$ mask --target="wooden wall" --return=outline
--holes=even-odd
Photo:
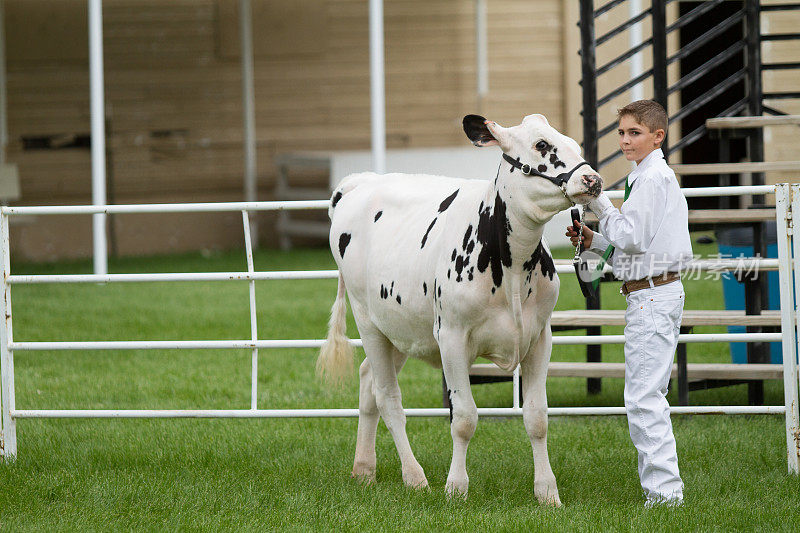
[[[110,203],[231,201],[243,198],[243,148],[237,0],[104,0],[105,75]],[[525,114],[544,113],[555,127],[581,140],[578,1],[540,0],[488,0],[490,92],[481,102],[476,95],[474,0],[386,0],[385,7],[387,143],[390,148],[462,145],[461,116],[476,112],[505,124],[516,124]],[[259,199],[271,199],[274,180],[273,158],[277,153],[296,150],[368,149],[370,144],[368,17],[368,0],[252,0],[255,59],[255,95]],[[89,99],[87,17],[86,0],[5,0],[9,133],[8,160],[19,166],[22,204],[85,204],[90,202]],[[112,246],[121,254],[142,254],[194,249],[242,247],[241,224],[237,214],[212,216],[113,217]],[[92,250],[89,217],[35,218],[22,219],[12,227],[13,257],[38,260],[89,256]],[[792,129],[767,130],[768,160],[799,159]],[[799,72],[765,72],[764,85],[767,91],[797,90]],[[795,42],[764,43],[764,61],[798,61]],[[800,22],[800,12],[765,17],[764,31],[792,33]],[[624,64],[599,79],[602,94],[630,75]],[[275,245],[274,218],[265,214],[260,220],[262,245]],[[598,21],[598,32],[608,31],[628,14],[624,5]],[[625,32],[603,50],[603,62],[627,49]],[[601,109],[604,124],[613,120],[615,109],[631,100],[625,93]],[[621,159],[605,171],[611,181],[631,170]],[[789,113],[800,113],[798,102],[773,102]],[[601,145],[601,157],[617,150],[614,138]],[[670,4],[668,23],[677,19],[676,4]],[[676,81],[677,68],[670,68],[670,81]],[[667,45],[673,52],[678,47],[673,38]]]
[[[107,0],[103,2],[109,185],[110,203],[241,200],[243,166],[238,7],[237,0]],[[490,94],[480,103],[475,94],[474,0],[392,0],[385,3],[387,143],[390,148],[458,145],[465,142],[459,122],[464,114],[478,112],[502,123],[517,124],[526,113],[544,113],[557,128],[564,123],[562,51],[563,8],[561,1],[491,0],[488,4]],[[368,4],[365,0],[253,0],[255,94],[259,199],[270,199],[274,176],[272,160],[276,153],[297,149],[369,149],[369,83]],[[6,0],[9,138],[8,160],[19,165],[23,204],[82,204],[91,202],[87,15],[86,0]],[[175,215],[151,219],[115,217],[114,244],[122,255],[202,248],[241,247],[241,229],[236,217],[193,217]],[[13,256],[38,260],[92,253],[88,219],[35,217],[12,227]],[[270,216],[264,218],[261,235],[266,246],[275,243]]]
[[[800,149],[797,140],[798,130],[797,126],[777,126],[764,129],[765,159],[769,161],[800,161]],[[800,11],[764,12],[761,19],[761,29],[763,34],[797,33],[800,22]],[[800,61],[800,41],[772,41],[762,43],[762,62],[767,63],[794,62]],[[762,78],[764,92],[797,92],[800,88],[800,69],[792,70],[773,70],[764,72]],[[800,99],[774,99],[765,101],[765,104],[789,114],[800,115]],[[800,182],[800,172],[773,172],[766,175],[766,183],[791,182]],[[763,4],[773,4],[784,3],[777,0],[762,0]]]

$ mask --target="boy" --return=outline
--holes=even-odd
[[[620,292],[626,295],[627,303],[624,352],[626,364],[624,397],[630,435],[638,453],[638,472],[648,507],[659,504],[683,505],[683,486],[678,467],[676,448],[666,395],[679,333],[685,296],[679,274],[682,265],[693,257],[688,229],[687,201],[681,192],[673,171],[668,167],[660,148],[667,130],[667,114],[661,105],[651,100],[639,100],[618,110],[619,146],[626,158],[637,165],[627,178],[626,200],[618,211],[604,194],[587,206],[599,217],[599,233],[583,228],[583,241],[586,248],[603,255],[612,245],[608,261],[616,278],[624,281]],[[579,242],[576,232],[569,227],[567,233],[575,246]]]

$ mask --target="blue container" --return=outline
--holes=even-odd
[[[717,232],[718,247],[721,257],[753,257],[754,253],[752,242],[753,229],[747,228],[733,228]],[[739,282],[732,273],[728,272],[722,276],[725,307],[729,310],[745,310],[745,295],[744,284]],[[768,309],[780,309],[780,299],[778,271],[758,273],[767,276],[767,285],[769,305]],[[777,258],[777,251],[776,228],[774,222],[766,222],[767,258]],[[732,363],[747,363],[747,343],[730,343]],[[772,342],[770,346],[770,359],[773,364],[782,364],[782,346],[780,342]],[[746,333],[746,326],[728,326],[729,333]]]

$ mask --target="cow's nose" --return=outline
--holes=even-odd
[[[589,175],[582,175],[582,181],[587,190],[587,192],[593,195],[599,195],[602,190],[602,178],[598,175],[593,174]]]
[[[586,186],[591,186],[596,183],[598,183],[598,182],[602,184],[602,180],[599,175],[593,174],[582,175],[582,180]]]

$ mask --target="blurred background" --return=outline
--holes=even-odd
[[[107,200],[108,204],[241,201],[245,199],[245,140],[240,5],[237,0],[107,0],[102,3]],[[579,19],[579,3],[556,0],[391,0],[384,2],[386,145],[390,152],[422,149],[415,164],[425,165],[425,148],[470,148],[460,127],[463,115],[476,112],[506,125],[517,125],[526,114],[543,113],[554,127],[580,141],[583,137]],[[369,8],[368,0],[251,0],[255,167],[255,199],[326,198],[336,160],[330,154],[349,154],[346,164],[371,164],[370,83]],[[2,201],[14,205],[92,204],[88,2],[84,0],[3,0],[6,92]],[[109,254],[121,256],[242,247],[241,216],[234,214],[113,215],[107,218]],[[18,260],[43,261],[92,256],[91,217],[12,217],[12,257]],[[257,218],[259,246],[324,245],[324,213],[293,215],[297,231],[291,235],[291,222],[263,212]],[[707,27],[743,5],[742,1],[715,2],[704,18],[667,36],[667,49],[677,51]],[[597,53],[598,66],[651,36],[648,20],[614,36]],[[652,65],[647,52],[617,66],[597,79],[599,95]],[[796,136],[765,129],[766,158],[797,159]],[[653,97],[650,81],[610,99],[598,108],[600,126],[614,120],[615,110],[637,97]],[[624,2],[594,20],[599,36],[651,2]],[[762,16],[762,29],[794,31],[800,22],[800,10]],[[718,161],[716,150],[699,145],[673,154],[669,163]],[[785,90],[800,85],[797,71],[765,72],[764,89]],[[764,62],[797,55],[796,41],[774,42],[762,46]],[[600,170],[610,184],[630,171],[630,164],[618,158]],[[667,25],[702,2],[675,2],[667,5]],[[706,61],[695,56],[670,63],[667,77],[675,81],[692,66],[687,61]],[[669,136],[678,137],[686,122],[715,115],[713,110],[703,108],[673,125]],[[712,43],[729,43],[743,38],[743,29],[737,26]],[[713,87],[723,75],[712,74],[685,91]],[[696,94],[677,90],[669,95],[671,109]],[[600,158],[616,150],[614,135],[600,141]],[[796,178],[800,173],[766,174],[767,183]],[[800,114],[798,100],[781,101],[785,113]],[[732,93],[708,105],[724,108]],[[702,52],[712,58],[719,52],[710,44]],[[311,150],[311,164],[302,162]],[[550,244],[566,245],[566,238]]]

